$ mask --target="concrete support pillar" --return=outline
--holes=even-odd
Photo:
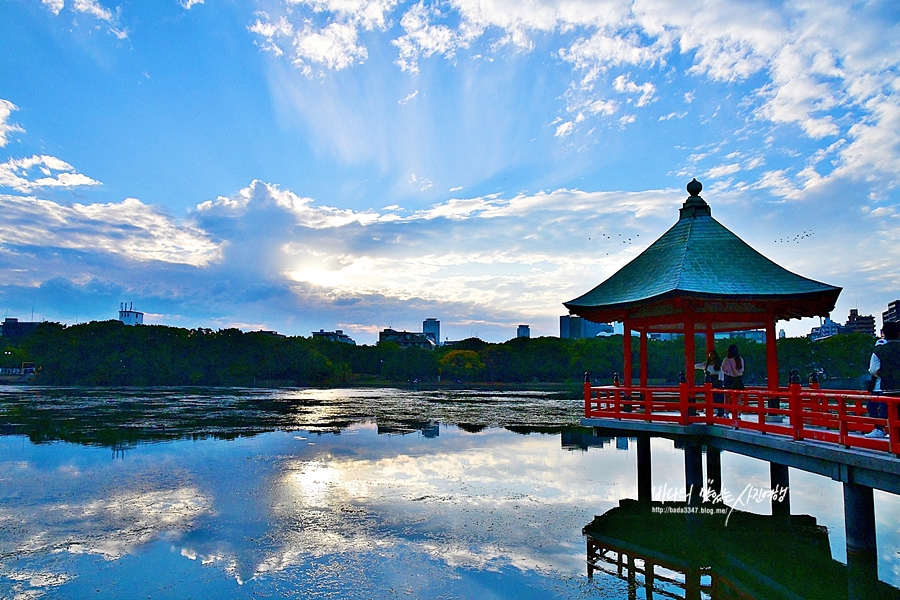
[[[637,439],[637,476],[638,498],[639,502],[649,504],[652,500],[651,458],[650,436],[639,436]]]
[[[721,498],[722,490],[721,459],[721,451],[717,448],[707,446],[706,451],[707,472],[706,479],[706,484],[711,492],[715,493],[715,498]]]
[[[847,552],[847,597],[856,600],[874,600],[883,598],[885,594],[879,594],[879,586],[877,566],[877,556],[875,552]]]
[[[702,447],[697,444],[686,443],[684,448],[685,462],[685,485],[687,492],[686,502],[692,506],[699,506],[701,502],[701,493],[703,485]]]
[[[770,485],[773,495],[771,503],[772,515],[778,518],[789,522],[790,516],[789,477],[788,466],[775,463],[770,463]]]
[[[843,483],[846,542],[848,554],[852,552],[876,552],[876,535],[873,488],[852,483]]]

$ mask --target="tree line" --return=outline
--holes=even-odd
[[[0,358],[0,367],[15,367],[30,361],[40,370],[36,383],[51,385],[105,386],[179,386],[348,385],[370,383],[438,382],[483,383],[579,383],[586,371],[599,383],[612,382],[615,373],[623,373],[623,336],[573,340],[551,337],[517,338],[501,343],[490,343],[474,338],[432,350],[401,348],[392,342],[363,347],[315,338],[277,336],[263,332],[244,332],[237,329],[189,329],[155,325],[127,326],[116,320],[66,326],[55,323],[42,323],[33,334],[14,345],[0,339],[4,351]],[[816,370],[829,380],[859,378],[866,372],[875,338],[862,334],[845,334],[814,342],[806,338],[785,338],[777,341],[781,383],[787,382],[789,371],[796,368],[805,382],[809,373]],[[684,370],[683,339],[664,341],[648,340],[648,379],[657,384],[678,382]],[[716,340],[717,351],[724,357],[728,344],[735,343],[746,361],[745,383],[762,383],[766,381],[765,346],[745,339]],[[697,362],[703,360],[704,342],[697,337]],[[633,344],[634,377],[638,376],[637,343]]]

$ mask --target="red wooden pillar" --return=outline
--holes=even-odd
[[[648,368],[647,345],[647,330],[640,330],[640,386],[646,388],[648,384]]]
[[[623,331],[624,335],[623,340],[624,364],[624,384],[626,388],[632,388],[632,356],[631,333],[630,324],[627,319],[623,321]]]
[[[775,321],[773,315],[768,315],[766,325],[766,350],[767,372],[767,385],[768,389],[778,389],[779,385],[778,359],[777,355]]]
[[[695,324],[693,320],[693,314],[689,314],[685,320],[684,325],[684,339],[685,367],[684,376],[690,387],[694,387],[695,383],[694,367],[695,363]]]

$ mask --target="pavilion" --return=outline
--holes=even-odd
[[[632,387],[632,330],[640,333],[640,387],[647,387],[647,335],[654,332],[684,334],[685,374],[691,382],[695,361],[694,334],[705,334],[707,352],[714,347],[714,332],[766,329],[767,388],[775,390],[779,386],[775,323],[780,320],[829,315],[842,289],[792,273],[763,256],[713,218],[708,204],[700,196],[702,184],[694,179],[686,185],[689,196],[680,210],[679,221],[633,260],[591,291],[564,304],[571,313],[595,322],[622,322],[624,326],[624,386]]]

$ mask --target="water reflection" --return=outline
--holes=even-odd
[[[232,439],[285,429],[314,428],[320,431],[340,431],[360,422],[374,420],[384,434],[421,432],[427,436],[439,436],[439,422],[459,425],[462,430],[475,433],[489,427],[504,427],[523,433],[539,432],[558,433],[563,427],[578,425],[581,417],[580,403],[563,395],[523,391],[506,393],[459,391],[414,392],[394,389],[291,389],[287,390],[162,388],[93,389],[39,388],[0,386],[0,435],[25,435],[34,443],[61,441],[94,446],[103,446],[119,451],[141,444],[188,439]]]
[[[621,500],[618,506],[595,518],[584,529],[587,545],[587,574],[592,578],[598,571],[616,576],[627,583],[630,598],[811,598],[823,599],[854,598],[900,598],[900,590],[879,581],[871,570],[868,582],[851,581],[853,574],[844,564],[832,559],[827,530],[809,515],[793,515],[788,520],[736,510],[714,515],[711,507],[699,513],[684,514],[692,509],[683,503],[640,503],[635,500]]]
[[[526,394],[440,395],[393,391],[381,397],[373,390],[194,390],[182,393],[175,390],[0,390],[0,515],[0,597],[264,597],[380,598],[394,596],[459,598],[619,598],[644,593],[628,578],[596,571],[594,579],[586,578],[584,525],[596,514],[610,514],[623,498],[636,496],[635,447],[626,440],[594,436],[591,430],[570,426],[579,419],[580,402]],[[683,455],[667,441],[654,441],[654,484],[682,485]],[[722,458],[725,479],[749,472],[738,459]],[[838,567],[819,536],[815,562]],[[643,540],[623,539],[637,558],[637,541],[658,554],[650,535]],[[885,503],[878,524],[897,515],[896,504]],[[896,536],[878,547],[895,556]],[[128,449],[110,461],[109,447]]]

